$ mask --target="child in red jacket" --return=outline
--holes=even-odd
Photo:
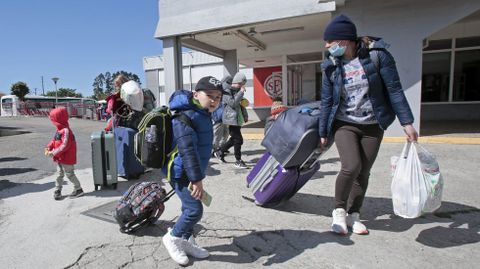
[[[74,190],[69,197],[74,198],[82,196],[84,193],[78,180],[74,172],[74,164],[76,164],[76,142],[73,133],[69,127],[68,121],[69,117],[67,110],[64,108],[55,108],[50,112],[49,117],[53,124],[56,126],[57,130],[54,137],[46,147],[46,155],[53,158],[53,161],[57,163],[57,170],[59,174],[56,179],[56,189],[54,193],[54,199],[59,201],[62,197],[61,193],[64,175],[74,184]]]

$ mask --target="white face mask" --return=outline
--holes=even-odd
[[[342,57],[346,50],[346,46],[340,46],[339,42],[335,42],[330,48],[328,48],[329,53],[333,56],[336,57]]]

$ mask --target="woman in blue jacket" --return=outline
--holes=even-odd
[[[413,125],[414,119],[401,85],[395,62],[391,54],[385,49],[389,46],[381,39],[369,37],[357,37],[356,28],[353,22],[347,16],[341,15],[336,17],[327,25],[324,35],[329,58],[322,63],[322,88],[321,92],[322,112],[319,122],[319,133],[322,146],[326,145],[328,139],[334,139],[338,150],[341,163],[341,170],[337,176],[335,188],[335,208],[332,213],[333,220],[331,228],[335,232],[341,234],[348,234],[347,227],[351,227],[353,232],[359,234],[368,234],[367,228],[360,221],[359,213],[366,193],[371,168],[376,158],[384,132],[397,116],[403,127],[409,141],[417,141],[418,134]]]

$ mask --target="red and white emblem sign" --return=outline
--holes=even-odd
[[[282,95],[282,73],[280,72],[272,72],[272,74],[265,79],[264,84],[264,90],[265,94],[266,94],[272,98],[279,97],[283,96]]]

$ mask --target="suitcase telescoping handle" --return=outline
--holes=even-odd
[[[314,150],[304,162],[300,165],[299,170],[303,170],[305,168],[309,169],[313,167],[317,162],[319,162],[321,156],[323,152],[320,148],[318,148]],[[310,163],[308,167],[304,167],[313,159],[314,159],[314,161]]]
[[[280,164],[272,157],[274,156],[270,156],[264,164],[263,168],[255,177],[250,183],[247,187],[251,188],[254,193],[259,187],[272,171],[276,169],[276,167]]]
[[[103,186],[107,186],[107,169],[102,169],[108,166],[108,157],[105,147],[105,132],[103,131],[102,130],[100,138],[101,154],[101,159],[102,165],[101,163],[102,171],[102,180]],[[105,153],[107,156],[104,156],[104,151]]]
[[[108,151],[106,151],[106,170],[110,171],[110,152]]]
[[[163,198],[162,203],[168,201],[175,193],[174,189],[171,189],[166,195],[164,199]]]

